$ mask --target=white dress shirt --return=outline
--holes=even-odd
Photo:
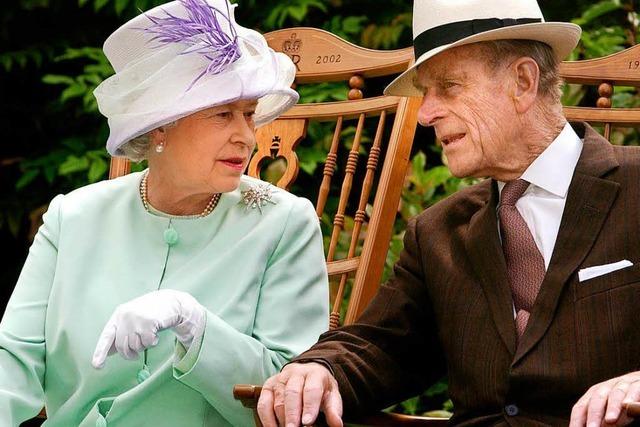
[[[568,122],[560,134],[534,161],[525,171],[520,178],[530,182],[530,185],[516,204],[517,209],[527,224],[538,248],[544,259],[545,270],[548,268],[555,244],[566,201],[567,194],[572,177],[583,147],[583,143]],[[498,181],[498,188],[501,193],[505,183]]]

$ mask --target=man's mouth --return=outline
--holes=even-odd
[[[464,133],[459,133],[455,134],[451,134],[443,137],[441,139],[442,144],[445,146],[458,141],[465,137],[467,135]]]

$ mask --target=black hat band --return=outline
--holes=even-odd
[[[472,20],[455,22],[432,28],[423,32],[414,39],[414,46],[415,58],[417,59],[425,53],[440,46],[447,45],[476,34],[496,29],[513,26],[534,23],[541,23],[543,19],[537,18],[504,19],[494,18],[476,19]]]

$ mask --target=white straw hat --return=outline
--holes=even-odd
[[[236,23],[233,14],[234,5],[230,5],[227,0],[178,0],[157,7],[129,21],[107,38],[103,48],[116,73],[98,86],[94,92],[101,113],[107,117],[110,131],[106,149],[114,156],[123,155],[120,147],[128,141],[158,127],[203,109],[232,102],[241,99],[259,99],[255,116],[256,126],[261,126],[273,120],[297,102],[298,94],[290,88],[295,76],[295,67],[288,57],[269,48],[263,36]]]
[[[559,60],[565,59],[576,46],[579,41],[581,33],[580,27],[574,24],[557,22],[545,22],[539,6],[535,0],[414,0],[413,23],[414,48],[416,61],[413,66],[393,81],[385,90],[386,95],[415,96],[424,96],[414,85],[417,67],[435,55],[453,47],[484,41],[515,39],[533,40],[548,44],[553,50]]]

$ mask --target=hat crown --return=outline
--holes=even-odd
[[[544,20],[541,9],[535,0],[414,0],[413,19],[413,35],[414,39],[424,32],[450,23],[487,19],[525,19],[530,18]]]
[[[120,27],[105,40],[103,47],[103,52],[117,73],[132,64],[154,54],[160,43],[152,41],[154,35],[144,31],[153,25],[151,18],[165,17],[169,14],[178,18],[185,18],[189,15],[187,9],[178,1],[173,1],[151,9],[135,17]],[[237,31],[242,28],[235,24],[234,11],[238,4],[230,4],[225,0],[205,0],[208,5],[222,12],[225,16],[228,14],[229,21],[222,19],[218,21],[222,29],[227,35],[231,35],[229,20]]]

